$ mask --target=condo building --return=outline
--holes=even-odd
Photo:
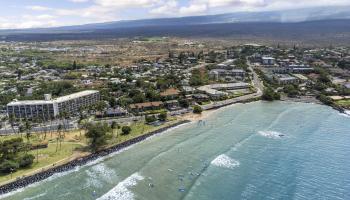
[[[73,115],[79,112],[80,108],[89,106],[94,104],[100,100],[100,95],[99,91],[91,90],[84,91],[61,97],[54,99],[51,98],[51,95],[47,94],[45,96],[45,100],[37,100],[21,101],[15,100],[7,104],[7,112],[9,116],[14,116],[15,118],[26,119],[31,119],[40,118],[45,120],[50,119],[57,117],[61,113],[66,113],[69,115]]]

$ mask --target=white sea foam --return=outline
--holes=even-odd
[[[134,195],[130,190],[129,191],[130,187],[135,186],[138,182],[139,181],[144,180],[144,177],[142,176],[138,173],[135,173],[125,179],[116,186],[111,190],[96,200],[117,200],[115,199],[122,200],[130,200],[134,199]]]
[[[46,193],[42,193],[32,197],[25,198],[22,200],[33,200],[37,199],[46,195],[48,193],[44,192]]]
[[[239,162],[231,158],[224,154],[217,156],[213,161],[212,159],[211,164],[215,166],[220,167],[231,169],[232,169],[239,166],[240,164]]]
[[[284,134],[276,131],[259,131],[258,134],[265,137],[274,139],[278,139],[284,136]]]
[[[55,174],[50,177],[39,182],[34,183],[24,188],[20,188],[11,192],[1,195],[0,194],[0,199],[1,199],[12,196],[13,195],[17,193],[23,192],[24,190],[29,188],[36,187],[38,185],[55,179],[69,174],[77,171],[81,168],[80,167],[76,167],[72,170],[63,172]]]
[[[130,149],[137,145],[155,137],[174,130],[187,125],[191,123],[186,123],[170,128],[162,132],[149,137],[142,141],[129,146],[118,151],[112,153],[106,156],[101,157],[95,160],[91,161],[86,164],[82,166],[78,166],[73,169],[68,171],[55,174],[52,176],[48,178],[38,182],[31,184],[28,186],[24,188],[20,188],[11,192],[1,195],[0,194],[0,199],[8,197],[13,195],[17,193],[23,192],[26,188],[29,188],[34,187],[45,182],[45,181],[49,181],[66,175],[79,170],[84,167],[87,167],[95,165],[104,161],[105,160],[114,156]]]
[[[168,133],[180,128],[186,126],[190,124],[194,124],[195,122],[193,121],[191,122],[186,123],[173,127],[168,129],[159,133],[158,133],[146,138],[146,139],[140,142],[141,143],[145,141],[151,140],[156,137],[161,136]],[[137,144],[139,144],[138,142]]]
[[[350,118],[350,110],[345,110],[344,113],[340,113],[340,115],[345,117]]]
[[[116,177],[116,173],[111,169],[106,166],[104,163],[93,166],[91,169],[87,170],[86,171],[86,172],[88,176],[86,181],[87,183],[87,187],[93,186],[94,187],[100,188],[103,187],[103,181],[111,183],[114,177]]]

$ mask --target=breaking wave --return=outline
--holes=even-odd
[[[239,166],[240,164],[239,162],[231,158],[224,154],[217,156],[213,161],[212,159],[211,164],[215,166],[225,168],[232,169]]]
[[[86,171],[87,175],[88,175],[87,180],[87,187],[89,187],[93,186],[98,188],[102,188],[103,186],[103,182],[101,181],[112,182],[113,178],[116,177],[116,173],[111,169],[106,166],[106,165],[102,163],[94,166],[90,169]]]
[[[340,113],[340,115],[345,117],[350,118],[350,110],[345,110],[344,113]]]
[[[114,199],[123,200],[130,200],[134,199],[134,194],[128,189],[131,187],[136,185],[138,181],[144,180],[144,177],[137,173],[132,174],[132,175],[125,179],[112,189],[108,192],[96,200],[116,200]]]
[[[258,134],[264,137],[275,139],[278,139],[285,136],[284,134],[276,131],[259,131]]]

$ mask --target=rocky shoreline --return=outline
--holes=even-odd
[[[72,170],[77,167],[86,165],[90,162],[102,157],[104,157],[112,153],[117,152],[130,146],[140,142],[152,136],[163,132],[167,130],[190,122],[189,120],[183,120],[172,125],[168,126],[138,137],[106,149],[99,151],[75,160],[69,162],[65,164],[54,167],[42,172],[16,180],[16,181],[0,186],[0,195],[2,195],[30,185],[39,182],[48,178],[56,174]]]

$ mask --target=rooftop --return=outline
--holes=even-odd
[[[84,96],[85,96],[93,94],[100,92],[96,90],[84,90],[86,91],[82,91],[80,92],[74,93],[70,95],[59,97],[55,99],[53,100],[57,102],[62,102],[77,98]]]
[[[163,92],[159,94],[162,96],[168,96],[177,95],[181,92],[177,89],[173,88],[170,88],[166,90]]]
[[[84,96],[96,93],[98,93],[98,91],[96,90],[85,90],[87,91],[78,92],[70,95],[59,97],[55,99],[51,100],[27,100],[21,101],[15,100],[6,105],[9,106],[27,105],[41,105],[52,104],[56,102],[58,102],[57,103],[66,101]]]

